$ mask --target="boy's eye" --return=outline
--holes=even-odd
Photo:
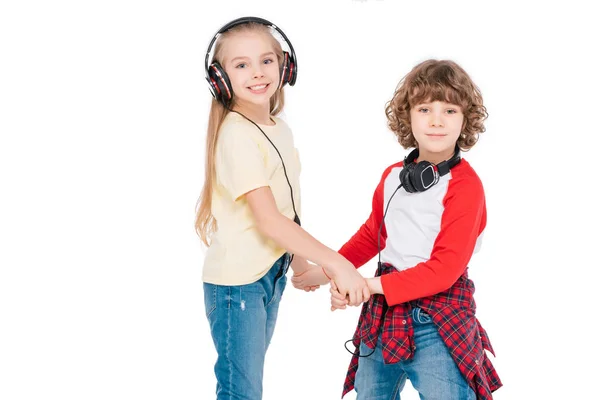
[[[422,107],[417,110],[420,112],[425,113],[429,111],[429,109],[424,107]]]
[[[454,109],[449,109],[446,111],[450,114],[455,114],[457,111]]]

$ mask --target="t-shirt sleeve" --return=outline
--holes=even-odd
[[[251,191],[260,187],[268,186],[268,179],[265,162],[259,146],[241,124],[237,124],[222,131],[218,140],[215,159],[216,174],[218,182],[228,191],[234,201],[243,195]]]
[[[379,231],[383,215],[384,189],[385,179],[393,166],[386,169],[374,193],[372,201],[372,210],[370,215],[366,221],[352,237],[339,249],[339,253],[353,264],[357,268],[362,266],[376,255],[378,254],[378,250],[385,248],[387,236],[385,224],[381,225],[381,235]],[[378,241],[378,234],[379,236],[379,244]]]

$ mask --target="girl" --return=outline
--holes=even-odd
[[[246,16],[222,27],[212,40],[206,55],[206,74],[214,99],[211,104],[206,145],[205,181],[197,210],[196,229],[203,242],[208,246],[203,271],[205,306],[213,340],[218,354],[215,370],[217,381],[217,399],[261,399],[264,358],[274,330],[280,300],[286,284],[286,273],[289,265],[297,275],[317,266],[307,264],[307,259],[322,267],[322,272],[334,278],[341,293],[348,295],[350,305],[357,305],[369,298],[366,282],[349,261],[315,239],[300,227],[299,213],[300,209],[299,182],[300,164],[290,129],[284,121],[275,117],[284,107],[283,85],[294,85],[297,71],[294,50],[282,31],[266,20]],[[269,27],[277,30],[289,44],[290,53],[283,51],[279,42],[271,34]],[[215,42],[214,56],[208,66],[209,52]]]

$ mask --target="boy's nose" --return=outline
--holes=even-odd
[[[430,126],[435,127],[443,127],[443,125],[442,118],[436,113],[432,113],[431,115],[430,122]]]

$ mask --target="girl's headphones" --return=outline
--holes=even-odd
[[[418,157],[419,153],[418,149],[413,150],[404,160],[403,167],[399,176],[401,184],[408,193],[424,192],[438,182],[440,177],[445,175],[450,172],[450,169],[457,165],[461,161],[460,150],[456,145],[454,154],[452,158],[435,165],[427,161],[415,162]]]
[[[205,59],[205,67],[206,79],[209,84],[209,88],[213,97],[227,108],[233,97],[233,90],[229,79],[225,71],[218,62],[212,62],[209,66],[209,55],[213,45],[216,40],[221,34],[234,27],[243,24],[252,22],[261,24],[275,29],[283,38],[289,47],[291,54],[286,51],[283,52],[283,62],[280,68],[280,82],[278,87],[281,88],[288,82],[292,87],[295,83],[297,75],[297,65],[295,53],[291,43],[283,32],[274,24],[264,19],[255,17],[243,17],[232,21],[221,28],[215,35],[209,44]]]

